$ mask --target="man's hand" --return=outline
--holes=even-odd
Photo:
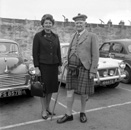
[[[62,72],[61,66],[59,66],[58,69],[58,74],[59,76]]]
[[[95,78],[96,74],[95,73],[91,73],[90,71],[89,75],[90,79]]]
[[[68,65],[68,61],[66,59],[63,64],[63,66],[67,66]]]

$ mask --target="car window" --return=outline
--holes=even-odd
[[[15,44],[11,44],[10,47],[10,53],[18,53],[18,46]]]
[[[111,50],[113,52],[118,53],[122,53],[123,48],[121,44],[117,43],[113,43]]]
[[[13,43],[0,43],[0,53],[6,54],[11,53],[19,54],[18,53],[18,45]]]
[[[110,49],[110,43],[105,43],[105,45],[104,43],[100,49],[102,51],[109,51]]]
[[[130,46],[129,44],[128,49],[131,54],[131,45]]]
[[[3,53],[7,51],[7,49],[5,45],[4,44],[0,44],[0,53]]]

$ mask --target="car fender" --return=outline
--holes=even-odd
[[[126,65],[127,66],[131,69],[131,60],[123,60],[123,61]]]

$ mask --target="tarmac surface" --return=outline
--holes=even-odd
[[[80,103],[79,96],[75,94],[75,101],[73,106],[73,110],[74,120],[72,121],[61,124],[56,124],[56,120],[64,115],[66,111],[66,92],[65,88],[61,87],[60,92],[58,99],[58,101],[56,105],[55,110],[56,115],[54,116],[53,117],[52,122],[49,117],[48,120],[43,120],[40,115],[41,109],[40,99],[37,97],[30,98],[25,96],[14,97],[2,99],[0,99],[0,130],[131,130],[131,85],[121,84],[118,87],[114,89],[104,88],[98,88],[93,96],[91,96],[86,106],[86,114],[88,119],[87,123],[80,123],[79,119]],[[51,108],[53,108],[54,102],[56,95],[54,94],[52,98],[51,104]]]

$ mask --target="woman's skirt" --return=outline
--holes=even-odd
[[[90,79],[89,76],[89,70],[85,69],[85,68],[82,64],[78,57],[74,55],[69,59],[69,63],[68,61],[69,64],[78,66],[78,70],[79,70],[77,75],[72,74],[69,68],[69,66],[67,71],[66,86],[67,90],[74,90],[75,92],[76,93],[81,95],[85,94],[86,96],[86,94],[91,95],[94,93],[94,79]]]
[[[50,64],[42,64],[41,62],[40,67],[41,75],[41,79],[44,84],[44,87],[46,87],[46,94],[53,93],[57,92],[58,90],[58,64],[48,65]]]

